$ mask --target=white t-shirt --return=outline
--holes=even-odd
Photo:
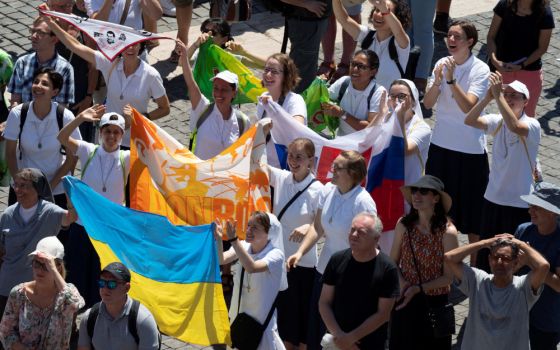
[[[293,116],[298,115],[303,116],[305,120],[305,125],[307,125],[307,108],[304,100],[302,96],[290,91],[286,96],[281,106],[287,113]],[[260,100],[257,105],[257,113],[258,119],[262,119],[264,108]],[[265,92],[260,96],[269,96],[269,92]]]
[[[321,252],[317,266],[317,271],[322,275],[330,258],[335,252],[349,248],[348,236],[353,218],[358,214],[362,212],[368,212],[376,214],[376,205],[370,194],[362,186],[357,186],[344,194],[341,194],[337,187],[331,183],[324,186],[323,193],[319,202],[319,209],[322,209],[321,222],[325,235],[325,242]]]
[[[96,68],[101,71],[107,83],[107,91],[106,112],[113,112],[122,114],[125,105],[129,104],[141,113],[147,113],[150,99],[158,99],[166,94],[162,79],[157,70],[142,60],[140,60],[140,64],[134,73],[126,77],[123,70],[123,65],[122,58],[118,61],[112,62],[106,59],[99,51],[95,51]],[[130,148],[130,130],[127,130],[123,136],[122,145]],[[112,69],[114,63],[117,62],[116,66]]]
[[[493,114],[482,116],[487,124],[486,134],[492,135],[495,133],[492,151],[492,160],[487,188],[484,196],[487,200],[500,205],[510,206],[522,208],[528,208],[528,204],[519,198],[522,195],[526,195],[531,192],[532,176],[532,170],[535,166],[540,140],[540,134],[541,128],[539,123],[535,118],[531,118],[523,114],[519,120],[527,124],[529,132],[526,138],[526,142],[530,160],[529,164],[528,156],[520,136],[510,131],[504,123],[501,115]]]
[[[423,176],[429,148],[431,135],[431,130],[428,124],[420,116],[414,115],[412,119],[405,125],[408,142],[416,144],[418,151],[413,154],[405,156],[405,184],[409,184],[413,183]]]
[[[386,89],[373,79],[368,85],[365,90],[360,91],[355,89],[350,82],[339,104],[343,110],[360,120],[367,120],[369,112],[377,113],[379,110],[379,104],[382,94]],[[329,96],[333,101],[338,99],[341,87],[344,82],[351,78],[347,76],[337,80],[335,83],[328,88]],[[357,131],[341,118],[340,121],[340,125],[337,131],[337,135],[340,136],[346,135]],[[370,93],[374,87],[375,91],[371,99],[369,106],[367,100]]]
[[[463,124],[467,113],[462,112],[452,95],[450,85],[446,84],[445,77],[440,86],[440,94],[437,101],[436,112],[436,119],[431,141],[434,144],[440,147],[455,151],[472,154],[484,154],[486,149],[486,138],[483,131]],[[465,93],[469,93],[477,96],[479,100],[484,97],[488,87],[489,67],[483,62],[471,54],[468,60],[461,65],[457,65],[455,69],[454,76],[458,84]],[[444,57],[437,62],[436,65],[442,64],[448,57]],[[431,86],[435,78],[433,72],[428,85]]]
[[[130,4],[127,17],[123,25],[131,27],[140,31],[143,27],[142,12],[139,0],[130,0]],[[114,0],[108,19],[108,22],[119,24],[125,7],[126,0]],[[101,8],[105,0],[83,0],[86,8],[87,15],[91,17],[93,13],[98,12]]]
[[[314,219],[318,209],[319,200],[324,187],[319,181],[315,181],[295,200],[285,212],[281,219],[285,257],[289,257],[296,252],[300,245],[300,243],[293,242],[288,239],[293,230],[305,224],[313,224]],[[285,206],[294,196],[298,192],[306,187],[314,178],[311,173],[299,183],[295,181],[291,172],[289,171],[270,167],[270,183],[275,189],[275,195],[273,199],[274,207],[273,213],[277,216]],[[315,244],[301,259],[298,265],[305,267],[315,267],[317,263],[317,250]]]
[[[27,168],[36,168],[42,170],[49,181],[53,180],[55,174],[61,165],[65,162],[66,156],[60,153],[61,145],[57,138],[59,131],[58,123],[56,118],[57,102],[51,102],[51,109],[48,115],[42,120],[37,117],[33,110],[34,102],[31,101],[21,136],[21,148],[23,153],[21,160],[19,155],[20,151],[18,146],[16,153],[17,163],[18,169]],[[18,140],[20,125],[20,115],[23,104],[20,104],[12,109],[9,114],[4,135],[5,139],[14,141]],[[63,127],[74,119],[74,115],[69,109],[65,109],[63,117]],[[52,191],[53,195],[64,194],[63,186],[60,182]],[[70,136],[77,140],[81,140],[81,135],[77,127]]]
[[[252,253],[249,243],[242,241],[241,243],[244,249],[248,251],[254,261],[260,260],[266,262],[268,269],[267,271],[255,273],[249,273],[245,270],[245,274],[242,288],[240,312],[244,312],[253,317],[259,322],[263,324],[280,289],[283,271],[284,259],[284,255],[280,249],[276,248],[269,242],[265,248],[260,252],[256,254]],[[277,330],[277,320],[276,311],[274,311],[257,350],[277,350],[285,348]],[[233,322],[238,313],[239,291],[239,287],[235,287],[233,291],[230,310],[229,309],[230,322]],[[234,264],[233,270],[235,286],[240,286],[241,264]]]
[[[231,114],[227,120],[223,119],[222,115],[215,104],[213,110],[206,119],[200,126],[197,131],[197,138],[195,151],[195,155],[202,160],[206,160],[214,157],[235,142],[240,137],[240,129],[233,105]],[[198,119],[210,104],[209,100],[201,94],[201,99],[197,106],[192,110],[189,123],[191,131],[195,130]],[[249,125],[246,125],[244,131],[249,130]]]
[[[82,169],[82,180],[96,192],[112,202],[118,204],[124,203],[125,199],[125,195],[124,191],[125,185],[125,180],[128,175],[130,167],[130,151],[126,150],[122,150],[111,152],[106,152],[102,146],[95,145],[84,141],[79,141],[77,153]],[[83,171],[84,167],[92,153],[97,149],[96,153],[89,163],[84,173]],[[125,164],[121,164],[121,156],[119,152],[122,152],[122,157]],[[125,172],[123,177],[123,167]],[[106,191],[102,191],[105,186]]]
[[[389,43],[392,36],[380,42],[378,40],[376,33],[371,44],[368,49],[374,51],[378,56],[380,64],[376,75],[376,79],[379,84],[387,89],[389,89],[393,81],[397,79],[401,79],[401,75],[395,62],[390,58],[389,49]],[[395,39],[395,45],[399,62],[403,70],[406,70],[410,51],[410,44],[404,49],[399,46]],[[359,44],[363,41],[370,30],[366,25],[360,25],[360,32],[356,40]]]

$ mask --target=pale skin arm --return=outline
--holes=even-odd
[[[524,257],[526,264],[531,268],[530,277],[530,281],[533,292],[536,293],[545,281],[549,273],[549,269],[550,265],[542,255],[528,244],[525,242],[519,240],[510,235],[507,235],[511,237],[512,241],[518,245],[520,250],[525,257]]]
[[[69,172],[73,172],[77,163],[77,157],[71,152],[67,152],[65,160],[62,165],[58,168],[53,177],[50,183],[51,188],[55,188],[61,181],[63,176],[66,176]]]
[[[341,25],[344,31],[350,35],[355,41],[360,33],[360,25],[353,19],[349,16],[346,10],[342,4],[342,0],[333,0],[332,3],[334,13],[337,20]]]
[[[257,260],[255,261],[243,247],[237,238],[236,229],[237,221],[231,222],[229,219],[226,223],[226,235],[232,246],[235,256],[237,257],[244,268],[249,273],[256,273],[268,271],[268,264],[262,260]],[[224,264],[226,264],[233,261],[234,259],[229,251],[224,253]],[[222,224],[216,221],[216,230],[218,235],[222,236],[223,234]]]
[[[483,130],[487,130],[488,126],[484,118],[481,117],[481,114],[486,106],[492,101],[493,97],[491,90],[489,89],[486,94],[484,98],[481,100],[468,112],[464,121],[465,124],[472,127]]]
[[[99,121],[101,117],[105,112],[105,106],[101,105],[94,105],[81,113],[69,123],[62,128],[59,133],[57,137],[58,141],[72,154],[76,154],[78,147],[78,141],[70,136],[77,127],[85,121],[95,122]]]
[[[455,101],[463,113],[468,113],[477,102],[478,101],[478,97],[470,93],[466,92],[455,82],[455,83],[449,85],[453,94]],[[444,74],[447,81],[452,81],[454,72],[456,65],[455,61],[452,57],[448,57],[444,64],[446,69],[444,70]]]
[[[297,251],[286,260],[288,270],[293,267],[296,267],[301,259],[317,242],[324,234],[324,231],[321,222],[322,209],[318,209],[316,216],[315,214],[314,224],[309,227],[309,229]]]
[[[266,57],[261,56],[250,52],[245,49],[242,45],[233,41],[228,41],[226,44],[227,49],[233,53],[241,55],[244,57],[243,61],[248,67],[252,68],[263,69],[266,63]]]
[[[438,64],[434,69],[434,79],[433,83],[426,92],[424,97],[423,102],[426,108],[429,109],[433,108],[436,103],[440,93],[441,84],[443,79],[443,64]]]
[[[193,109],[196,109],[198,105],[202,98],[202,95],[199,87],[194,79],[191,66],[190,65],[186,46],[180,40],[176,40],[176,49],[180,55],[180,63],[183,69],[183,76],[186,84]]]
[[[94,69],[96,67],[95,56],[95,51],[89,47],[81,43],[61,28],[56,22],[52,20],[50,16],[43,16],[46,18],[46,22],[49,26],[51,30],[64,45],[71,51],[79,56],[86,61],[93,65]]]
[[[413,113],[412,109],[411,100],[410,96],[407,96],[405,101],[402,103],[399,102],[395,110],[396,114],[402,133],[404,144],[405,156],[409,155],[414,154],[418,151],[418,145],[414,142],[410,142],[406,133],[406,123],[405,121],[407,113]]]
[[[140,0],[140,6],[142,10],[142,13],[154,21],[155,21],[159,20],[162,16],[163,15],[163,11],[159,1],[155,0]]]
[[[91,16],[92,19],[95,19],[103,21],[107,21],[109,17],[111,9],[113,5],[114,1],[112,0],[105,0],[102,5],[100,9],[96,12],[94,12]]]
[[[322,105],[322,109],[325,114],[334,117],[341,118],[343,115],[347,115],[345,121],[354,129],[358,131],[363,129],[367,127],[373,123],[376,120],[379,113],[373,112],[368,112],[368,118],[365,120],[361,120],[347,112],[339,106],[335,104],[327,102],[323,102]],[[382,93],[386,95],[386,91]]]
[[[55,281],[54,281],[56,289],[60,292],[65,288],[66,284],[65,280],[60,274],[57,269],[54,257],[53,257],[42,252],[39,252],[35,258],[40,262],[44,264],[49,272],[53,274]]]
[[[156,120],[166,116],[170,113],[170,103],[167,95],[166,94],[156,99],[155,100],[155,101],[158,107],[156,109],[149,113],[150,120]]]
[[[555,272],[550,272],[549,270],[545,279],[545,283],[556,292],[560,293],[560,268],[556,267]]]
[[[6,140],[6,144],[5,155],[11,177],[14,178],[18,170],[17,159],[16,151],[17,149],[17,141],[11,140]]]
[[[305,125],[305,118],[301,115],[292,115],[292,119],[293,118],[300,123],[304,125]],[[259,98],[263,105],[268,103],[268,102],[273,99],[269,96],[261,96]],[[266,133],[265,131],[265,135],[268,135],[267,131]]]
[[[398,19],[394,13],[387,8],[386,0],[374,0],[373,5],[377,8],[383,13],[390,13],[384,16],[385,21],[387,22],[392,32],[399,47],[403,49],[409,46],[410,40],[400,21]]]
[[[529,132],[528,124],[522,121],[517,118],[512,110],[509,106],[503,94],[502,87],[502,75],[498,72],[496,73],[492,73],[490,77],[490,88],[493,96],[497,102],[498,108],[508,129],[512,132],[520,136],[527,137]]]

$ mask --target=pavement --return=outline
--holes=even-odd
[[[556,27],[553,33],[548,53],[544,55],[544,86],[537,110],[537,117],[543,130],[539,154],[540,163],[545,180],[560,185],[560,81],[558,71],[560,67],[560,24],[559,20],[560,2],[554,0],[551,4],[555,15]],[[172,40],[161,40],[161,44],[149,53],[149,60],[158,70],[162,76],[171,102],[171,114],[157,122],[179,141],[186,144],[189,138],[188,117],[191,109],[190,103],[186,98],[186,89],[181,73],[181,69],[167,61],[174,44]],[[280,50],[282,40],[284,19],[278,14],[267,12],[263,6],[261,0],[253,0],[253,15],[250,21],[233,24],[232,31],[236,41],[240,43],[250,52],[256,52],[265,57]],[[18,0],[0,0],[0,47],[15,57],[26,52],[31,47],[27,38],[27,30],[36,15],[35,7],[42,2],[35,0],[28,1]],[[474,22],[479,30],[480,41],[473,51],[480,59],[486,59],[485,48],[485,38],[492,16],[492,10],[496,0],[456,0],[452,3],[451,14],[453,18],[464,17]],[[453,338],[454,349],[459,349],[463,324],[468,313],[468,301],[453,293],[455,303],[457,330],[458,335]],[[188,40],[197,40],[200,24],[208,17],[209,3],[199,3],[194,10]],[[163,17],[158,23],[158,32],[174,39],[177,27],[175,18]],[[162,349],[203,349],[203,347],[186,344],[173,338],[164,336]],[[448,54],[442,36],[436,36],[435,52],[433,62]],[[0,210],[5,209],[7,202],[7,188],[0,188]],[[341,53],[340,26],[337,41],[337,58]],[[254,111],[255,105],[244,105],[243,109],[248,112]],[[362,16],[367,16],[371,7],[367,2]],[[467,242],[461,236],[461,244]],[[434,123],[429,118],[428,123]]]

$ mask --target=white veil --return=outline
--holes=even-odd
[[[268,234],[270,243],[276,248],[277,248],[284,252],[283,238],[282,231],[282,226],[281,224],[275,215],[271,213],[267,213],[269,217],[271,225]],[[283,264],[283,269],[280,287],[280,291],[284,290],[288,288],[287,275],[286,266],[287,265]]]

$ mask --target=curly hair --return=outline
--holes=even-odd
[[[282,67],[283,72],[282,89],[282,95],[285,96],[296,87],[301,80],[298,69],[294,62],[287,54],[281,53],[275,53],[267,58],[267,62],[271,59],[277,60]],[[261,83],[264,87],[263,81],[261,79]]]
[[[392,11],[399,21],[405,31],[409,29],[412,25],[412,18],[411,11],[410,7],[407,2],[400,0],[389,0],[394,6],[393,11]],[[375,6],[371,12],[369,17],[371,22],[371,19],[376,9]]]

